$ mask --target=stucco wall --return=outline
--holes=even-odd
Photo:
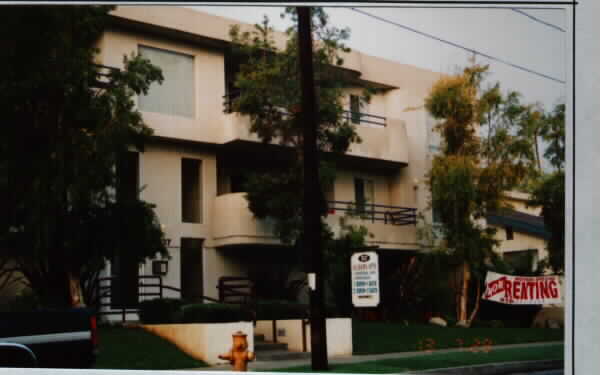
[[[253,326],[251,322],[238,322],[236,323],[217,323],[195,324],[172,324],[150,325],[141,325],[141,328],[149,332],[167,340],[175,345],[181,350],[192,357],[203,361],[211,365],[229,363],[218,358],[218,354],[225,354],[232,348],[232,334],[238,331],[245,333],[247,337],[249,351],[254,351],[254,343]]]
[[[330,318],[326,320],[327,342],[327,351],[329,357],[352,355],[353,346],[352,341],[352,326],[350,318]],[[277,339],[278,342],[288,344],[288,350],[299,352],[303,351],[303,347],[302,320],[278,320],[276,324],[279,332]],[[272,321],[257,321],[255,329],[255,334],[263,334],[266,341],[273,341]],[[310,324],[305,326],[306,343],[307,351],[310,352],[311,346]]]

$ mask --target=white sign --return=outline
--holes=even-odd
[[[378,255],[374,252],[362,252],[353,254],[351,258],[351,264],[352,302],[355,307],[376,307],[380,302],[380,289],[379,274]]]
[[[560,281],[558,276],[548,276],[526,277],[505,275],[493,272],[488,272],[486,278],[486,288],[482,298],[488,300],[506,304],[531,305],[556,304],[562,303],[561,294]]]

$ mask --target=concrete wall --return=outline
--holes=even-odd
[[[224,364],[229,362],[217,358],[219,354],[225,354],[231,349],[233,341],[232,334],[238,331],[245,333],[247,337],[249,351],[254,351],[254,343],[253,326],[251,322],[238,322],[236,323],[215,323],[193,324],[171,324],[149,325],[140,325],[141,328],[166,340],[174,344],[181,350],[192,357],[203,361],[211,365]]]
[[[328,356],[332,357],[339,356],[347,356],[352,355],[353,346],[352,341],[352,326],[350,318],[331,318],[326,319],[327,341],[327,348]],[[276,333],[278,342],[287,344],[290,351],[302,352],[303,348],[302,320],[278,320],[276,323],[278,333]],[[255,334],[263,334],[266,341],[273,341],[272,321],[257,321],[255,329]],[[307,351],[311,352],[310,323],[305,326],[306,343]]]

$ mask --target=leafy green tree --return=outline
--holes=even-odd
[[[32,289],[46,305],[67,306],[81,303],[82,294],[92,295],[93,281],[106,260],[127,251],[139,261],[159,253],[166,255],[162,231],[151,205],[136,198],[116,199],[118,181],[115,169],[119,156],[131,149],[142,151],[144,142],[153,132],[143,123],[141,114],[135,109],[134,96],[147,92],[151,82],[163,80],[161,71],[139,56],[124,57],[124,69],[106,70],[94,64],[99,52],[97,46],[108,20],[111,6],[88,6],[34,7],[12,6],[3,8],[0,14],[0,33],[5,36],[0,61],[3,78],[0,82],[0,102],[3,118],[0,128],[0,192],[3,214],[0,220],[0,248],[3,254],[14,259]]]
[[[519,185],[531,171],[534,160],[530,141],[518,134],[523,115],[528,111],[517,102],[517,94],[502,95],[498,84],[486,90],[480,88],[489,67],[473,64],[458,74],[440,79],[433,87],[425,102],[425,107],[434,118],[440,120],[435,130],[441,133],[443,142],[442,153],[434,157],[428,180],[433,203],[442,224],[443,240],[438,245],[438,249],[450,255],[456,269],[456,302],[457,320],[467,326],[475,317],[479,307],[479,298],[474,298],[475,302],[469,314],[468,303],[473,294],[471,286],[475,286],[475,297],[481,294],[481,284],[486,272],[497,257],[493,250],[497,243],[494,229],[483,224],[487,214],[503,209],[502,194]]]
[[[554,169],[552,172],[545,174],[534,188],[531,195],[530,206],[541,206],[545,225],[552,235],[547,243],[549,257],[541,267],[547,266],[555,273],[564,273],[565,226],[565,175],[564,171],[565,155],[565,104],[558,104],[552,112],[545,115],[544,126],[541,133],[548,146],[544,155]]]
[[[300,104],[301,94],[297,26],[292,26],[286,31],[287,43],[282,50],[277,48],[269,22],[266,16],[262,24],[256,24],[253,31],[241,32],[236,25],[231,28],[230,33],[235,46],[232,53],[236,60],[241,61],[234,83],[240,93],[233,103],[233,111],[250,117],[250,131],[258,136],[265,143],[274,142],[291,149],[293,153],[292,160],[285,169],[260,174],[250,173],[245,189],[250,209],[257,218],[272,217],[275,221],[275,232],[284,243],[297,244],[302,232],[302,201],[303,187],[302,156],[303,127]],[[329,24],[327,14],[320,8],[313,8],[312,17],[314,40],[313,63],[314,67],[318,108],[317,140],[319,153],[328,152],[338,154],[346,152],[351,144],[360,140],[353,125],[344,114],[342,103],[344,89],[351,86],[347,72],[339,68],[343,63],[343,53],[350,50],[343,44],[349,35],[348,29],[339,29]],[[335,172],[334,163],[321,163],[320,173],[322,186],[333,182]],[[294,8],[287,8],[285,14],[297,25],[297,16]],[[323,215],[327,213],[325,199],[320,197]],[[366,101],[370,96],[370,91],[366,90],[361,100]]]

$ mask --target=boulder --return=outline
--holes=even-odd
[[[429,324],[437,325],[439,326],[446,327],[447,325],[447,323],[443,318],[439,317],[433,317],[429,319]]]

